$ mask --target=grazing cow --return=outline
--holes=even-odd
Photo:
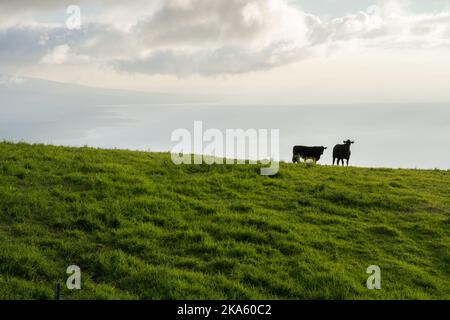
[[[336,158],[337,160],[337,164],[338,166],[340,162],[342,162],[342,166],[344,166],[344,158],[347,162],[347,166],[349,165],[349,161],[351,154],[350,148],[351,144],[354,144],[354,141],[348,140],[343,142],[345,143],[343,144],[339,144],[334,147],[333,152],[333,165],[335,164]]]
[[[327,148],[322,146],[320,147],[295,146],[294,146],[293,151],[293,163],[299,163],[301,158],[305,161],[309,159],[311,159],[315,162],[319,161],[321,156]]]

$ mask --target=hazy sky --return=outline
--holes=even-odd
[[[1,0],[0,5],[0,73],[94,86],[149,91],[211,95],[227,102],[260,103],[435,102],[450,102],[450,0],[383,1],[351,0],[134,0],[123,1],[115,0],[78,1],[52,0],[33,1],[17,0]],[[69,30],[66,23],[70,15],[66,12],[68,4],[77,4],[82,10],[81,30]]]

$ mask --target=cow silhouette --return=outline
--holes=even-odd
[[[338,166],[341,161],[343,167],[344,165],[344,160],[346,160],[347,167],[349,165],[349,161],[351,154],[351,149],[350,151],[351,144],[353,144],[356,142],[349,140],[346,141],[344,141],[344,144],[339,144],[334,147],[333,152],[333,165],[335,164],[336,158],[337,160],[337,164]]]
[[[299,163],[301,158],[305,161],[309,159],[311,159],[315,162],[319,161],[324,152],[327,148],[327,147],[322,146],[318,147],[298,146],[294,146],[293,151],[293,163]]]

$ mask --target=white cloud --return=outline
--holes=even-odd
[[[25,82],[26,80],[23,78],[13,75],[0,75],[0,85],[5,86],[10,86],[19,85]]]
[[[57,65],[62,64],[68,61],[69,54],[70,50],[70,47],[66,44],[62,45],[60,45],[56,47],[49,53],[42,58],[41,62],[45,64],[50,64]]]
[[[131,0],[123,4],[119,1],[96,1],[104,6],[100,13],[86,13],[81,31],[69,31],[60,24],[51,25],[48,20],[44,25],[25,23],[21,26],[16,18],[26,13],[19,10],[18,2],[6,1],[2,11],[9,13],[11,23],[0,31],[0,67],[23,66],[39,63],[54,65],[88,63],[92,66],[111,66],[123,72],[148,74],[171,74],[184,76],[193,74],[208,75],[236,74],[265,70],[284,65],[324,53],[335,54],[348,49],[358,50],[369,48],[396,50],[409,49],[423,50],[450,46],[450,10],[437,13],[414,13],[397,1],[390,1],[379,7],[373,6],[364,11],[355,12],[341,17],[326,19],[305,12],[283,0],[177,0],[155,1]],[[29,14],[38,10],[48,10],[62,5],[66,2],[47,0],[42,3],[44,9],[32,7],[25,11]],[[81,9],[86,2],[80,1]]]

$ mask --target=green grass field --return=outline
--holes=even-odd
[[[0,143],[0,299],[53,299],[53,284],[67,282],[66,268],[74,263],[82,269],[82,290],[61,289],[64,299],[450,299],[450,171],[397,170],[281,164],[280,173],[274,177],[262,177],[256,165],[173,165],[168,154]],[[382,290],[368,290],[366,268],[371,265],[381,266]]]

